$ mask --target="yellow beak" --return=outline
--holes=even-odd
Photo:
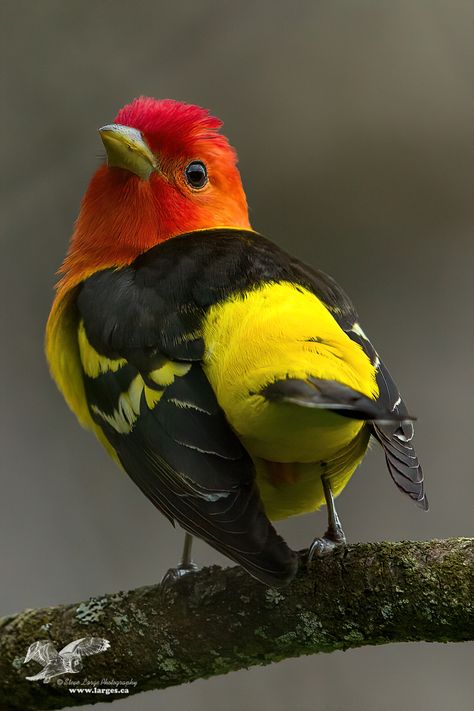
[[[109,167],[119,167],[132,172],[143,180],[148,180],[152,172],[158,169],[158,162],[154,155],[143,139],[141,132],[133,128],[117,124],[110,124],[98,129],[107,154],[107,163]]]

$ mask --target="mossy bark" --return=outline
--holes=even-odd
[[[459,642],[474,639],[474,539],[459,538],[440,541],[360,544],[348,546],[327,558],[303,567],[291,586],[279,591],[264,587],[239,568],[208,568],[165,587],[158,585],[107,595],[77,604],[28,611],[0,620],[0,710],[23,711],[58,708],[124,698],[124,694],[71,693],[69,683],[86,686],[96,679],[104,689],[103,680],[133,681],[129,694],[179,684],[285,658],[370,645],[412,641]],[[112,643],[108,651],[85,658],[82,672],[58,676],[47,684],[24,679],[41,669],[33,660],[26,666],[21,663],[31,642],[50,639],[58,649],[79,637],[105,637]]]

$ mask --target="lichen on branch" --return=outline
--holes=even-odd
[[[137,682],[128,686],[130,694],[151,689],[159,689],[291,657],[369,645],[411,641],[460,642],[474,639],[474,539],[458,538],[439,541],[358,544],[345,547],[329,557],[303,567],[289,587],[278,590],[265,587],[239,568],[207,568],[164,587],[160,584],[94,598],[82,603],[32,610],[0,619],[0,711],[31,711],[69,707],[99,701],[123,700],[124,694],[101,696],[71,694],[64,680],[85,681],[107,679]],[[73,640],[89,636],[107,638],[111,645],[107,652],[84,658],[82,672],[54,678],[47,684],[25,679],[38,671],[34,663],[22,664],[28,647],[37,640],[49,640],[59,649]]]

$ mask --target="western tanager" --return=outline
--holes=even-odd
[[[99,129],[108,159],[94,174],[85,195],[59,281],[46,332],[46,352],[53,377],[81,424],[93,431],[115,459],[160,511],[187,531],[184,557],[176,576],[194,568],[190,556],[191,535],[199,537],[238,563],[262,582],[274,586],[286,584],[295,574],[299,560],[269,522],[312,511],[326,503],[329,523],[325,535],[312,541],[310,556],[323,555],[346,540],[333,503],[362,460],[372,436],[383,446],[389,472],[397,486],[421,507],[427,509],[422,473],[412,444],[413,424],[394,382],[362,328],[350,300],[331,277],[300,262],[251,228],[235,152],[219,130],[221,122],[199,106],[141,97],[120,110],[113,123]]]

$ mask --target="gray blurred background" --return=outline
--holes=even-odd
[[[397,492],[388,475],[381,452],[375,446],[339,500],[339,511],[351,541],[472,535],[473,469],[472,383],[473,225],[470,201],[473,185],[472,3],[457,0],[248,2],[99,2],[2,0],[2,229],[1,245],[2,363],[0,613],[72,601],[155,582],[176,561],[183,539],[114,465],[91,435],[81,430],[49,378],[42,350],[43,330],[52,297],[54,274],[63,258],[82,194],[102,152],[96,128],[112,120],[119,107],[141,93],[203,104],[225,120],[225,132],[238,149],[254,227],[337,278],[357,303],[363,324],[393,372],[412,411],[418,415],[417,446],[425,471],[431,510],[425,515]],[[472,646],[411,644],[365,649],[298,659],[115,702],[123,710],[228,711],[467,711],[472,709]],[[284,522],[279,528],[294,548],[303,548],[325,527],[325,512]],[[200,543],[195,556],[202,564],[225,560]]]

